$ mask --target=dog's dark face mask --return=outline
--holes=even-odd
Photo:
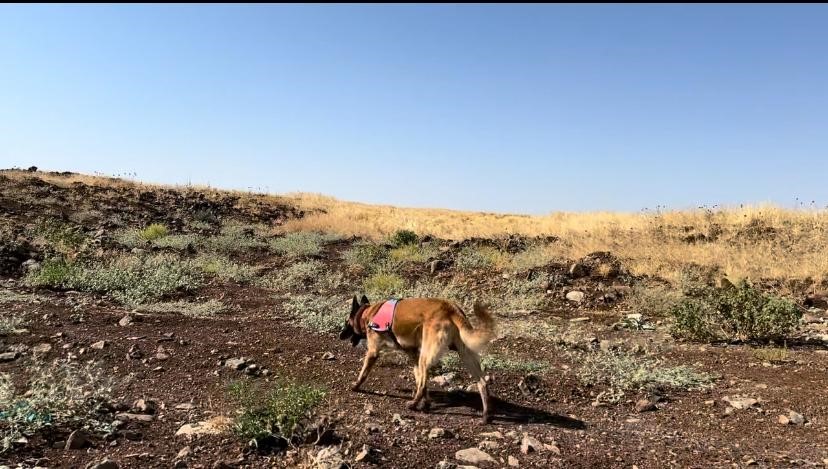
[[[365,336],[364,334],[360,334],[353,328],[353,323],[356,319],[357,314],[364,305],[368,305],[369,302],[366,296],[362,296],[362,302],[358,301],[356,296],[354,296],[351,311],[349,317],[346,321],[338,337],[342,340],[350,339],[352,346],[356,346]]]

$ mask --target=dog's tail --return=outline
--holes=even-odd
[[[452,316],[452,320],[458,329],[460,334],[460,338],[465,346],[473,351],[478,352],[490,342],[495,337],[495,320],[489,311],[487,306],[476,302],[473,307],[473,314],[478,319],[479,323],[477,327],[473,327],[463,313]]]

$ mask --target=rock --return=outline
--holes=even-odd
[[[316,456],[314,457],[315,467],[319,469],[342,469],[348,467],[343,458],[338,447],[334,446],[330,446],[324,448],[318,452]]]
[[[740,410],[747,409],[758,405],[759,400],[752,398],[743,398],[727,396],[721,399],[726,402],[734,409]]]
[[[143,354],[137,345],[132,345],[128,351],[127,356],[128,359],[139,359],[143,358]]]
[[[225,361],[225,367],[235,370],[242,370],[247,367],[247,360],[243,357],[241,358],[233,359],[229,359]]]
[[[805,417],[801,414],[798,413],[794,411],[790,411],[788,416],[787,417],[789,423],[793,425],[801,425],[805,423],[806,421]]]
[[[67,450],[74,450],[81,449],[89,445],[90,443],[89,439],[85,432],[81,430],[76,430],[71,433],[67,439],[64,448]]]
[[[151,415],[140,414],[132,413],[119,413],[114,416],[118,420],[125,421],[146,422],[150,422],[155,418]]]
[[[492,431],[494,432],[485,432],[480,434],[480,436],[487,439],[492,438],[499,439],[503,439],[503,435],[501,432],[497,431]]]
[[[592,319],[589,317],[576,317],[578,318],[574,318],[570,319],[570,322],[576,323],[583,322],[588,322]]]
[[[783,415],[779,415],[778,418],[778,423],[783,424],[781,425],[786,425],[790,424],[790,420],[787,416]]]
[[[599,345],[599,349],[604,352],[608,352],[612,350],[612,345],[611,341],[604,339],[605,340],[600,340]]]
[[[431,439],[436,439],[445,438],[449,436],[448,431],[447,433],[445,429],[439,427],[435,427],[430,430],[428,434],[428,438]]]
[[[188,436],[190,437],[202,435],[215,435],[224,433],[229,430],[229,429],[232,424],[232,419],[221,416],[217,416],[205,421],[192,424],[186,424],[179,428],[175,435],[176,436]]]
[[[585,293],[584,293],[580,291],[571,291],[567,293],[566,292],[565,298],[569,301],[577,303],[580,303],[584,301],[585,297]]]
[[[487,440],[483,440],[478,444],[478,448],[482,449],[483,450],[489,450],[491,451],[496,450],[500,448],[500,443],[499,443],[495,441]]]
[[[435,469],[457,469],[457,465],[447,460],[442,460],[435,465]]]
[[[125,315],[125,316],[121,318],[118,322],[119,326],[125,327],[131,325],[133,322],[133,317],[130,315]]]
[[[0,362],[8,362],[13,361],[20,357],[18,352],[6,352],[4,353],[0,353]]]
[[[507,464],[511,467],[519,467],[520,463],[518,459],[513,456],[509,455],[507,459]]]
[[[434,274],[438,272],[443,269],[444,265],[443,261],[438,260],[434,260],[429,263],[429,270],[431,274]]]
[[[648,399],[641,399],[636,402],[635,409],[639,413],[657,410],[656,403]]]
[[[90,345],[90,348],[98,350],[101,350],[105,348],[108,344],[108,342],[104,340],[101,340]]]
[[[557,455],[561,455],[561,451],[559,447],[555,444],[544,444],[544,448],[549,451]]]
[[[42,343],[32,347],[31,351],[36,355],[42,355],[46,354],[52,350],[52,345],[48,343]]]
[[[322,360],[326,360],[330,361],[331,360],[335,360],[335,355],[331,352],[326,352],[321,356]]]
[[[453,380],[457,377],[455,372],[450,372],[444,374],[433,377],[430,381],[432,383],[439,386],[444,387],[451,385]]]
[[[165,361],[169,359],[170,358],[170,354],[169,353],[163,346],[159,346],[156,350],[156,352],[155,359],[159,361]]]
[[[155,414],[157,410],[157,406],[156,402],[152,400],[139,399],[134,402],[132,409],[135,413],[145,414]]]
[[[455,454],[455,459],[473,464],[491,463],[495,464],[498,462],[488,454],[477,448],[466,448],[468,449],[458,450]]]
[[[176,459],[178,460],[185,459],[191,456],[192,452],[191,446],[187,446],[183,448],[177,453]]]
[[[392,416],[392,422],[394,425],[401,426],[405,426],[407,423],[401,416],[399,413],[394,413]]]
[[[371,462],[376,452],[376,450],[366,444],[364,444],[360,452],[356,455],[355,460],[357,462]]]
[[[173,407],[177,410],[187,411],[195,409],[195,405],[191,403],[181,403],[183,404],[178,404]]]
[[[98,462],[93,462],[86,466],[86,469],[119,469],[119,465],[117,462],[107,459],[102,460],[104,461]]]
[[[29,259],[22,263],[22,267],[28,272],[31,272],[35,271],[40,270],[41,266],[41,265],[37,260],[33,259]]]
[[[570,267],[568,271],[570,278],[580,278],[588,275],[588,269],[583,263],[579,262],[574,262]]]
[[[539,392],[541,383],[540,379],[536,374],[530,373],[525,376],[519,381],[518,386],[519,389],[525,396],[530,397],[536,396]]]
[[[531,452],[538,452],[542,449],[545,449],[541,442],[525,433],[521,442],[521,446],[520,450],[522,454],[528,454]]]

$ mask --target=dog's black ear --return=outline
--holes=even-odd
[[[357,298],[357,296],[354,296],[352,301],[351,316],[352,316],[359,310],[360,306],[360,304]]]
[[[363,295],[361,300],[361,304],[364,305],[365,305],[369,304],[369,300],[366,295]]]

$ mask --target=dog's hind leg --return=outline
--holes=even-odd
[[[425,330],[424,333],[417,370],[414,375],[417,381],[417,386],[415,394],[412,400],[407,403],[408,407],[413,410],[417,408],[418,404],[425,398],[424,407],[424,411],[430,407],[430,398],[428,395],[428,377],[430,368],[436,363],[447,349],[448,343],[448,338],[443,329],[438,327],[433,330],[430,334]]]
[[[478,389],[481,397],[483,410],[482,415],[483,423],[489,423],[490,419],[490,397],[488,391],[487,384],[480,363],[480,358],[478,354],[461,343],[455,343],[459,355],[465,366],[470,373],[478,382]]]

